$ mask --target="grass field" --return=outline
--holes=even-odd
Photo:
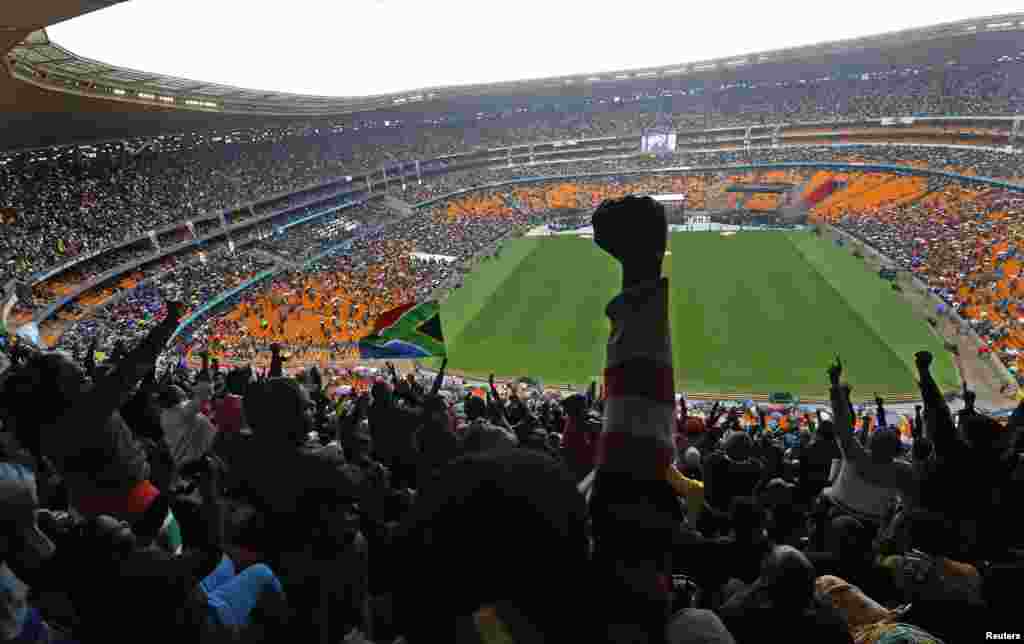
[[[670,277],[671,321],[677,390],[682,392],[733,393],[790,392],[806,396],[823,394],[827,387],[826,367],[837,352],[842,355],[855,396],[915,393],[913,352],[929,348],[936,355],[935,374],[942,388],[959,386],[951,357],[923,319],[914,317],[908,304],[859,259],[810,233],[748,232],[724,238],[718,233],[673,233],[663,272]],[[502,377],[537,376],[547,383],[585,384],[602,372],[609,325],[603,309],[617,291],[621,280],[618,265],[587,239],[559,236],[516,240],[505,244],[502,256],[479,267],[444,305],[442,316],[452,369],[485,376],[492,371]]]

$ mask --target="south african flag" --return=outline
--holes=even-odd
[[[439,302],[432,300],[421,303],[409,303],[382,313],[374,320],[373,329],[370,335],[359,341],[360,359],[404,359],[447,355],[442,331]]]

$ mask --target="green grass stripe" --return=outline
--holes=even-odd
[[[482,307],[487,303],[487,299],[498,287],[537,246],[538,238],[520,238],[503,242],[501,256],[478,264],[475,270],[465,277],[462,287],[454,291],[442,307],[442,326],[446,341],[450,350],[456,344],[466,323],[478,315]]]
[[[932,372],[941,388],[957,388],[961,382],[952,356],[944,347],[944,343],[933,331],[925,319],[916,315],[911,305],[898,293],[893,290],[889,282],[878,277],[877,273],[867,269],[864,260],[854,257],[849,247],[838,247],[831,241],[808,232],[787,234],[794,246],[811,266],[842,295],[851,310],[858,314],[904,363],[912,380],[916,374],[913,356],[916,351],[929,350],[935,357]]]
[[[478,315],[466,322],[451,352],[451,365],[469,372],[487,373],[492,370],[506,376],[536,375],[547,381],[570,382],[585,382],[602,371],[609,324],[603,310],[621,280],[619,268],[592,241],[571,237],[553,237],[541,240],[531,255],[520,262],[487,298]]]
[[[912,387],[902,363],[857,315],[852,314],[842,297],[797,253],[784,235],[770,232],[747,232],[724,238],[719,233],[693,233],[674,236],[675,263],[673,271],[673,341],[677,384],[685,390],[735,392],[790,392],[802,395],[818,394],[827,387],[826,367],[837,351],[857,359],[848,359],[848,376],[853,386],[883,393],[908,391]]]
[[[684,392],[759,393],[782,391],[819,398],[827,389],[826,368],[836,352],[842,353],[856,398],[877,392],[884,395],[912,394],[916,389],[906,357],[897,350],[929,348],[935,352],[940,384],[947,385],[946,366],[953,364],[924,321],[914,319],[909,306],[857,262],[845,262],[847,250],[826,246],[805,248],[806,239],[792,239],[784,233],[747,232],[724,238],[719,233],[679,233],[672,235],[664,269],[671,280],[670,309],[677,390]],[[548,383],[584,384],[602,371],[609,325],[603,309],[619,289],[621,276],[618,265],[588,240],[571,237],[554,237],[508,242],[501,259],[485,262],[445,304],[442,310],[451,368],[485,377],[492,371],[502,377],[536,376]]]

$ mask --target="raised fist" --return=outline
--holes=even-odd
[[[843,368],[841,359],[837,354],[835,361],[828,369],[828,373],[830,380],[833,385],[838,385],[842,374]]]
[[[915,363],[919,370],[925,370],[929,369],[932,362],[933,357],[931,353],[927,351],[922,351],[915,353]]]
[[[637,260],[646,261],[653,259],[660,260],[664,255],[667,245],[667,222],[664,207],[650,197],[638,197],[630,195],[620,199],[606,200],[597,208],[592,217],[595,244],[624,264]]]

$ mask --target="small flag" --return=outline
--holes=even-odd
[[[409,358],[447,355],[441,326],[440,305],[437,301],[432,300],[421,303],[410,303],[382,313],[373,321],[373,333],[359,341],[360,359]]]

